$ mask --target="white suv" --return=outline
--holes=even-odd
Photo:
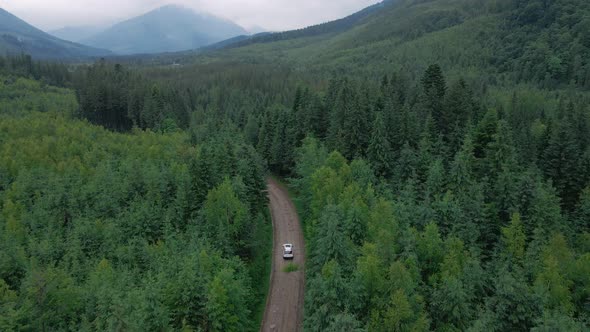
[[[293,259],[294,255],[293,254],[293,245],[291,244],[284,244],[283,247],[283,258],[286,259]]]

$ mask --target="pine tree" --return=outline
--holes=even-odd
[[[535,319],[539,316],[542,306],[532,292],[521,270],[517,269],[511,270],[505,267],[501,267],[493,279],[493,295],[487,301],[487,311],[490,316],[488,324],[494,326],[499,331],[529,331],[534,325]]]
[[[585,185],[582,169],[581,156],[583,156],[578,139],[575,136],[575,130],[567,120],[563,120],[557,127],[552,130],[549,139],[547,148],[543,151],[541,167],[549,178],[552,179],[554,185],[562,200],[562,205],[566,210],[570,211],[575,207],[579,194]]]
[[[230,331],[235,332],[242,331],[248,328],[248,322],[250,314],[246,304],[246,300],[248,295],[248,289],[235,278],[231,269],[225,268],[220,271],[213,279],[208,286],[208,292],[205,306],[207,314],[208,327],[207,330],[218,332]]]
[[[417,159],[416,151],[406,142],[403,147],[397,160],[395,164],[395,170],[393,178],[394,183],[400,187],[403,187],[403,184],[409,179],[415,179],[417,175],[418,157]]]
[[[350,84],[346,79],[338,85],[338,91],[335,86],[329,92],[329,97],[326,103],[329,111],[329,125],[326,139],[326,143],[330,150],[335,150],[344,154],[346,153],[347,145],[345,139],[344,125],[346,116],[350,113],[349,108],[355,107],[356,99],[350,87]]]
[[[445,139],[449,142],[452,151],[456,151],[459,147],[464,133],[464,128],[470,120],[474,119],[477,108],[474,101],[472,92],[463,79],[459,79],[455,84],[451,86],[445,100],[445,108],[450,131],[445,133]]]
[[[535,188],[531,202],[529,215],[524,219],[525,231],[529,239],[536,230],[543,241],[547,239],[549,234],[559,231],[566,232],[569,226],[565,224],[561,212],[559,201],[554,188],[546,184],[541,183]]]
[[[458,239],[450,237],[445,242],[445,256],[441,265],[441,271],[437,276],[436,281],[430,303],[433,322],[435,329],[448,330],[465,330],[476,315],[474,308],[476,301],[481,295],[479,292],[483,285],[483,269],[480,268],[478,262],[470,257],[464,247],[463,242]]]
[[[502,227],[502,242],[504,247],[503,252],[507,259],[511,260],[516,264],[521,264],[524,258],[526,239],[524,228],[521,219],[520,214],[514,213],[512,216],[510,224],[506,227]]]
[[[474,143],[470,133],[465,136],[463,144],[459,152],[455,156],[453,163],[451,165],[451,169],[450,173],[451,177],[450,182],[450,186],[455,193],[458,193],[473,184],[475,174],[476,164],[477,161],[474,155]]]
[[[369,92],[365,89],[361,89],[360,94],[356,91],[356,86],[352,86],[353,98],[349,101],[345,107],[343,128],[344,140],[344,149],[342,152],[345,157],[350,160],[355,158],[364,157],[366,152],[366,148],[368,144],[370,124],[368,120],[372,118],[372,112],[371,103],[369,97]]]
[[[324,331],[330,326],[336,316],[340,313],[344,312],[350,305],[351,296],[349,286],[346,281],[340,265],[333,259],[320,266],[321,271],[312,274],[313,276],[309,281],[306,288],[310,291],[306,292],[305,302],[306,312],[304,326],[306,331]]]
[[[383,114],[380,111],[376,116],[372,126],[371,137],[367,153],[367,158],[375,170],[376,175],[382,177],[388,177],[392,170],[392,152],[385,125]]]
[[[431,114],[435,122],[437,130],[443,134],[448,133],[452,127],[444,108],[444,99],[447,87],[440,65],[434,64],[429,66],[422,77],[421,81],[423,90],[423,101],[426,111]]]
[[[343,213],[341,209],[335,206],[328,206],[322,213],[317,228],[317,232],[312,240],[315,248],[312,255],[311,260],[314,267],[321,267],[329,261],[334,260],[345,272],[351,272],[354,254],[354,246],[350,239],[346,236]],[[312,267],[311,271],[314,271]]]
[[[484,116],[482,120],[478,123],[475,131],[474,142],[474,153],[476,158],[481,159],[485,157],[486,150],[488,149],[488,145],[493,141],[497,131],[498,125],[498,115],[497,111],[493,109],[489,109]]]
[[[247,142],[253,146],[256,146],[259,140],[259,118],[253,114],[249,114],[247,118],[247,120],[246,124],[244,128],[244,134],[247,141]]]
[[[575,229],[578,232],[590,232],[590,187],[588,187],[581,193],[580,201],[576,210],[575,219],[576,222]]]
[[[258,133],[258,142],[256,147],[258,151],[265,160],[270,161],[271,159],[271,152],[273,136],[274,132],[275,132],[274,127],[273,115],[270,110],[267,110],[263,116],[262,116],[260,129]]]
[[[543,269],[535,281],[535,290],[543,300],[546,309],[560,312],[566,314],[572,314],[574,309],[570,289],[572,282],[564,276],[562,271],[560,271],[557,259],[553,255],[549,255],[543,259]]]
[[[202,212],[206,222],[203,226],[203,230],[208,237],[215,240],[215,244],[224,252],[228,254],[236,254],[244,247],[245,243],[244,233],[248,228],[248,209],[238,198],[235,193],[230,181],[227,177],[222,184],[210,191],[204,204]]]

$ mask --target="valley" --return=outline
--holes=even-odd
[[[237,24],[173,6],[135,11],[144,13],[82,41],[100,50],[53,38],[10,14],[0,11],[0,52],[0,137],[0,330],[71,331],[191,331],[587,331],[590,323],[590,118],[590,3],[583,0],[386,0],[362,5],[350,16],[300,29],[250,35]],[[293,244],[293,261],[284,259],[283,244]],[[244,0],[240,4],[266,11],[270,6]],[[271,26],[276,18],[260,16],[258,24]],[[219,35],[200,35],[208,27]],[[237,23],[248,17],[234,14]]]

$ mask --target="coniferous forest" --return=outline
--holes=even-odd
[[[304,331],[588,331],[590,324],[590,4],[584,0],[529,1],[507,0],[450,1],[389,0],[343,20],[282,34],[271,34],[200,54],[169,55],[181,67],[162,64],[167,58],[109,58],[78,64],[37,61],[26,55],[0,58],[0,331],[258,331],[268,286],[272,237],[265,178],[272,175],[286,180],[295,200],[306,239]]]

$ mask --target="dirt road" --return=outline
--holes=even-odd
[[[296,209],[285,188],[270,178],[268,184],[268,190],[273,227],[273,254],[270,286],[263,320],[261,328],[261,332],[274,331],[281,332],[302,331],[304,296],[304,270],[305,254],[304,239]],[[282,259],[282,245],[286,243],[292,243],[294,255],[293,263],[299,266],[298,271],[287,273],[282,270],[290,262]]]

